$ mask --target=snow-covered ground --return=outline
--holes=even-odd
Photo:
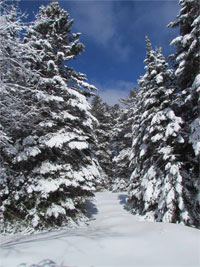
[[[91,220],[88,226],[84,225],[74,229],[69,229],[27,236],[1,236],[0,257],[0,267],[30,266],[33,264],[37,264],[46,259],[54,261],[57,265],[45,264],[41,264],[37,266],[65,266],[76,267],[85,266],[89,267],[106,266],[186,266],[200,266],[200,231],[196,229],[191,228],[180,225],[159,223],[143,222],[139,221],[137,217],[132,215],[124,209],[125,199],[126,195],[122,193],[101,192],[96,194],[96,201],[88,203],[91,213]]]

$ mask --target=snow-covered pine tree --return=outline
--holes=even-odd
[[[197,0],[180,0],[179,4],[181,8],[176,21],[170,23],[167,27],[179,27],[179,36],[172,40],[171,45],[176,45],[176,52],[172,57],[174,60],[175,71],[177,86],[179,93],[179,100],[181,104],[179,110],[179,112],[184,121],[185,140],[185,144],[183,148],[184,160],[187,164],[187,168],[185,170],[188,178],[185,187],[190,202],[191,208],[194,212],[194,217],[196,215],[198,227],[200,227],[200,221],[198,221],[198,215],[200,212],[200,200],[199,196],[200,192],[200,2]]]
[[[190,88],[198,73],[199,73],[200,65],[199,67],[200,57],[199,49],[200,45],[199,43],[200,29],[200,19],[199,15],[200,11],[200,2],[197,0],[180,0],[179,4],[181,8],[176,21],[169,23],[168,27],[179,27],[179,36],[178,36],[172,40],[171,45],[176,45],[176,53],[170,56],[174,59],[174,62],[176,69],[175,75],[179,85],[182,90]]]
[[[21,31],[25,29],[22,21],[23,15],[19,13],[15,6],[7,3],[9,1],[1,1],[0,6],[0,40],[1,38],[0,46],[0,131],[1,135],[0,140],[0,193],[1,203],[8,193],[6,185],[15,175],[16,171],[13,165],[12,160],[16,153],[15,141],[20,135],[21,137],[22,129],[25,131],[28,122],[31,115],[29,102],[27,104],[27,97],[30,92],[30,88],[27,87],[32,79],[36,74],[32,71],[27,70],[23,58],[24,54],[26,54],[28,50],[27,46],[22,44],[20,36]]]
[[[180,223],[184,223],[190,225],[196,225],[196,219],[190,205],[188,203],[189,200],[184,187],[185,177],[182,160],[182,144],[185,142],[181,132],[182,130],[183,120],[176,115],[175,107],[173,104],[176,98],[175,89],[173,82],[173,72],[168,66],[160,50],[152,50],[150,42],[146,37],[147,53],[145,61],[146,65],[146,74],[138,81],[141,88],[138,94],[138,103],[135,115],[134,114],[133,133],[132,158],[132,164],[133,172],[131,178],[131,183],[129,189],[129,202],[132,207],[133,213],[141,215],[150,220],[157,221]]]
[[[24,39],[24,44],[31,49],[24,56],[27,69],[37,71],[39,78],[32,79],[33,93],[27,96],[30,106],[36,111],[35,116],[31,117],[26,129],[21,126],[21,135],[15,141],[16,154],[12,161],[16,173],[6,185],[2,193],[3,198],[1,209],[2,213],[1,226],[1,232],[29,231],[49,229],[70,224],[84,217],[84,203],[87,196],[92,196],[92,192],[99,182],[99,176],[98,163],[91,150],[92,146],[95,141],[93,126],[95,119],[91,114],[87,98],[89,94],[85,89],[92,90],[96,88],[88,84],[84,75],[67,66],[68,61],[75,58],[84,49],[78,38],[79,34],[70,33],[73,20],[69,20],[69,15],[65,10],[60,8],[58,2],[52,2],[46,7],[42,6],[37,14],[36,19],[29,28]]]
[[[13,8],[8,8],[8,7],[3,0],[0,4],[0,40],[1,38],[0,47],[0,184],[3,185],[6,179],[8,179],[10,171],[9,170],[9,165],[5,159],[5,157],[8,157],[5,152],[8,147],[12,148],[10,135],[9,134],[8,129],[6,129],[7,121],[8,114],[10,114],[10,110],[8,110],[8,107],[11,103],[10,98],[11,84],[9,80],[10,69],[16,68],[12,65],[16,65],[19,61],[16,58],[16,53],[14,49],[14,42],[16,42],[16,46],[18,44],[16,36],[17,30],[14,30],[13,26],[20,25],[19,20],[15,19],[14,22],[12,18],[15,13]],[[14,57],[12,56],[14,53]],[[1,198],[0,201],[1,204]]]
[[[93,98],[91,105],[92,107],[91,113],[92,111],[93,116],[98,120],[98,123],[95,130],[97,138],[97,142],[95,155],[96,155],[100,165],[102,169],[101,175],[103,180],[103,185],[102,183],[103,188],[105,188],[110,189],[112,184],[113,176],[112,155],[113,154],[111,150],[111,132],[113,128],[112,127],[111,108],[108,104],[104,103],[98,95]]]
[[[120,99],[122,106],[120,109],[119,115],[114,126],[113,131],[113,139],[115,143],[115,154],[113,158],[113,174],[114,180],[113,191],[126,191],[128,187],[131,173],[132,169],[130,166],[130,158],[132,139],[132,133],[133,115],[133,111],[136,104],[136,99],[137,89],[133,89],[126,98]]]

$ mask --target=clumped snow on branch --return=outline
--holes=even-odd
[[[1,232],[10,233],[23,231],[27,233],[60,227],[66,225],[75,225],[86,218],[84,204],[86,198],[90,198],[97,185],[101,184],[98,162],[92,150],[92,146],[95,142],[94,125],[97,121],[91,113],[90,106],[87,97],[91,95],[90,91],[97,89],[88,83],[85,75],[76,71],[72,68],[68,67],[67,62],[80,54],[83,47],[78,38],[79,34],[70,33],[73,21],[69,19],[69,14],[54,1],[45,6],[41,6],[35,20],[27,27],[23,33],[13,28],[11,34],[9,28],[3,27],[4,31],[0,33],[3,38],[6,31],[8,40],[16,41],[17,46],[14,48],[8,41],[7,48],[21,64],[20,58],[14,55],[22,55],[22,61],[33,77],[29,83],[24,82],[23,87],[15,91],[10,90],[1,94],[1,101],[3,105],[1,112],[0,130],[5,130],[4,139],[0,147],[3,157],[0,161],[3,173],[0,184],[1,198],[0,208]],[[15,76],[17,84],[22,85],[23,80],[18,72],[23,71],[15,66],[7,65],[5,61],[2,67],[5,71],[5,66],[8,68],[8,74],[4,73],[12,85]],[[0,17],[10,26],[9,15],[2,13]],[[10,112],[14,117],[12,124],[8,127],[7,117]],[[9,112],[6,102],[9,98]],[[23,38],[17,38],[17,34],[21,34]],[[2,45],[0,52],[5,53]],[[17,33],[14,40],[10,39]],[[21,47],[25,47],[21,53]],[[7,75],[12,72],[12,76]],[[20,26],[20,17],[18,22]]]

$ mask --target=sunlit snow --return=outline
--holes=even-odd
[[[195,119],[191,125],[191,132],[192,132],[189,139],[190,143],[192,143],[193,148],[195,153],[195,155],[199,155],[200,153],[200,118],[196,118],[198,119]]]
[[[160,74],[159,74],[156,76],[156,80],[157,84],[161,84],[163,81],[163,76]]]
[[[130,266],[128,267],[139,266],[200,266],[200,258],[199,254],[200,244],[200,231],[196,229],[180,225],[139,221],[139,218],[129,213],[124,207],[126,197],[126,193],[121,193],[102,192],[96,194],[96,201],[87,201],[88,209],[89,225],[83,225],[73,229],[67,229],[27,236],[18,235],[16,236],[1,236],[0,256],[1,262],[1,267],[13,267],[18,266],[29,267],[33,264],[37,264],[41,263],[41,265],[33,265],[36,267],[40,266],[44,267],[67,267],[75,267],[85,266],[89,267]]]

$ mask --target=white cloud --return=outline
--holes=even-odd
[[[117,1],[103,0],[99,1],[93,0],[78,0],[70,1],[64,0],[66,9],[70,8],[70,13],[74,20],[74,24],[75,30],[82,33],[84,37],[87,37],[94,42],[110,51],[111,57],[116,61],[127,61],[133,54],[135,44],[136,45],[144,45],[144,37],[147,33],[152,40],[163,40],[168,43],[172,38],[172,30],[166,30],[161,27],[157,27],[160,25],[167,25],[170,21],[175,19],[179,9],[178,0],[158,0],[149,0],[141,1],[141,3],[133,3],[136,1]],[[127,40],[127,26],[130,30],[129,31],[130,34]],[[154,44],[160,46],[159,42]],[[123,25],[121,30],[121,25]]]
[[[101,1],[97,2],[87,1],[85,2],[79,1],[73,3],[73,15],[75,19],[75,23],[74,24],[77,29],[88,36],[93,38],[94,41],[104,45],[111,40],[114,35],[115,31],[114,23],[113,19],[112,2],[103,2]]]
[[[118,21],[116,16],[114,7],[115,1],[99,1],[91,0],[89,1],[74,1],[70,2],[66,1],[67,2],[66,7],[71,5],[71,15],[74,19],[74,26],[76,30],[86,36],[92,40],[97,44],[101,45],[107,49],[109,48],[111,53],[119,55],[114,58],[123,61],[127,59],[130,53],[131,49],[128,44],[124,44],[121,39],[121,34],[118,33],[117,25]]]
[[[99,95],[103,101],[112,106],[116,104],[119,104],[119,99],[124,98],[128,95],[128,92],[123,91],[119,91],[115,89],[108,89],[104,91],[103,90],[99,91]]]
[[[132,82],[130,82],[119,80],[115,80],[117,81],[109,81],[103,84],[101,83],[94,83],[97,88],[99,89],[98,94],[101,97],[103,101],[110,105],[119,104],[119,100],[122,98],[123,98],[127,97],[131,89],[132,90],[137,85]]]
[[[144,35],[149,35],[150,39],[152,38],[156,40],[167,40],[169,36],[173,34],[172,29],[166,30],[167,25],[172,21],[176,20],[176,16],[180,8],[177,1],[170,0],[170,1],[165,0],[161,1],[146,1],[146,6],[142,5],[136,5],[135,10],[136,20],[129,26],[134,35],[138,36],[135,41],[144,43]],[[154,45],[159,45],[158,43]]]

